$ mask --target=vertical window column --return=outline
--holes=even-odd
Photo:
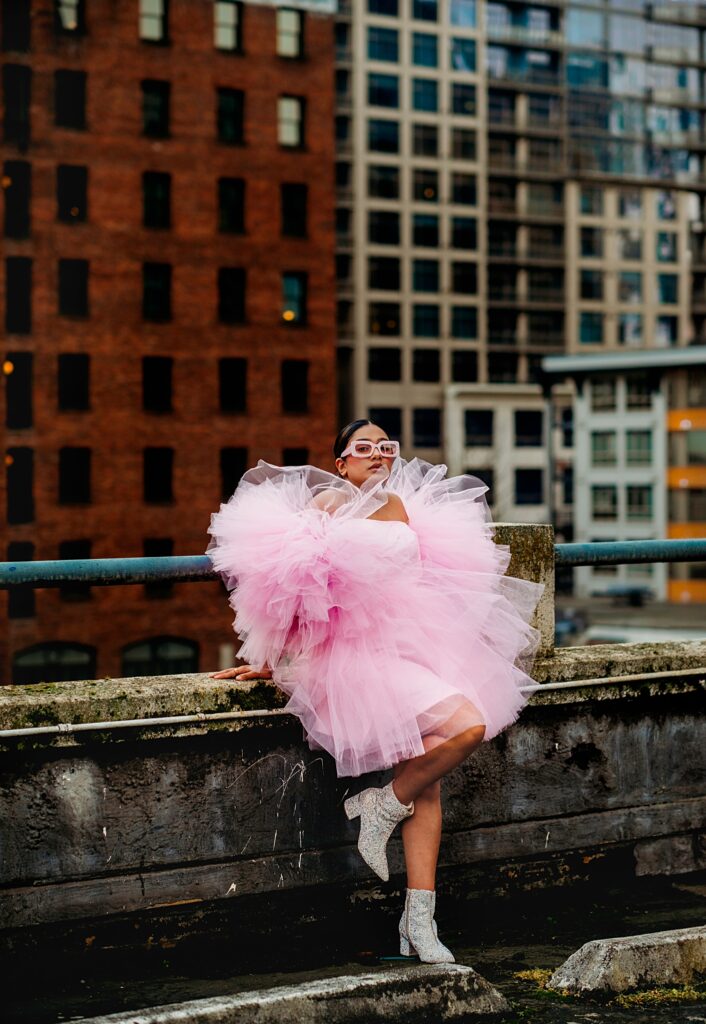
[[[3,138],[6,143],[14,143],[22,152],[28,147],[30,139],[30,115],[32,70],[25,65],[5,64],[2,70],[2,78],[4,102],[3,125]]]
[[[35,589],[29,585],[11,586],[8,591],[8,615],[9,619],[28,618],[32,617],[36,614],[35,601]],[[7,550],[7,558],[8,562],[32,561],[34,557],[35,546],[32,542],[20,541],[8,543]]]
[[[32,276],[32,260],[27,257],[8,257],[5,262],[5,328],[8,333],[23,334],[31,334],[31,298]]]
[[[33,355],[25,352],[9,352],[6,357],[3,367],[6,381],[6,427],[11,430],[26,429],[33,425],[33,411],[32,407],[33,391],[32,387],[33,365]]]
[[[29,237],[30,231],[31,166],[27,161],[5,161],[3,166],[4,204],[4,237],[21,239]]]

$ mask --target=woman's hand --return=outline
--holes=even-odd
[[[214,673],[210,673],[210,678],[217,679],[235,679],[239,681],[261,678],[268,679],[272,678],[272,671],[267,666],[257,669],[247,663],[239,666],[222,670]]]

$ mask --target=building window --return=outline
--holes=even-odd
[[[643,322],[641,314],[633,313],[623,313],[618,315],[618,337],[619,343],[628,346],[640,346],[643,339]]]
[[[217,0],[214,4],[214,47],[220,50],[238,53],[242,52],[243,42],[243,3],[236,0]]]
[[[400,291],[400,259],[391,257],[369,257],[368,264],[368,287],[372,290],[387,290]]]
[[[415,201],[437,202],[439,198],[438,173],[436,170],[415,168],[412,171],[412,185],[413,197]]]
[[[1,46],[3,51],[27,52],[30,48],[31,28],[31,0],[14,0],[3,5],[0,14],[2,19],[1,28],[2,41]]]
[[[57,190],[57,215],[59,220],[68,223],[77,223],[87,220],[87,194],[88,168],[84,166],[58,165],[57,170],[56,186]]]
[[[452,292],[456,294],[476,294],[477,290],[477,265],[472,262],[463,262],[455,261],[451,263]]]
[[[398,212],[371,210],[368,216],[368,238],[371,243],[398,245],[400,241],[400,228],[399,224],[400,218]]]
[[[421,247],[438,247],[439,241],[439,219],[437,215],[431,214],[414,214],[412,220],[412,227],[413,245]]]
[[[277,10],[276,25],[277,42],[276,47],[277,55],[289,58],[301,58],[304,54],[304,12],[284,8]]]
[[[389,198],[399,198],[399,168],[395,166],[377,165],[370,164],[368,168],[368,195],[372,197]]]
[[[626,461],[627,465],[637,465],[642,466],[652,464],[652,435],[650,431],[646,430],[628,430],[625,435],[626,439]]]
[[[628,520],[651,520],[653,517],[653,491],[651,486],[635,485],[628,485],[626,489],[626,512]]]
[[[5,458],[7,470],[6,481],[7,520],[9,525],[16,525],[32,522],[34,518],[34,500],[33,489],[34,467],[34,454],[33,449],[26,447],[9,447]]]
[[[140,0],[139,7],[139,36],[142,41],[153,43],[167,44],[168,40],[168,0]]]
[[[467,72],[475,72],[476,68],[476,41],[471,39],[455,37],[451,39],[450,64],[452,69]]]
[[[582,186],[580,194],[580,212],[585,215],[600,216],[603,212],[603,189],[597,186]]]
[[[659,315],[656,320],[655,341],[656,346],[668,347],[677,344],[678,338],[678,318],[674,316]]]
[[[123,650],[121,662],[121,674],[123,678],[142,676],[184,674],[197,672],[199,667],[199,647],[196,642],[180,637],[165,636],[153,638],[126,646]]]
[[[299,359],[284,359],[281,364],[280,382],[282,411],[286,413],[307,413],[309,408],[308,391],[309,361]]]
[[[642,257],[642,240],[643,234],[641,230],[636,228],[618,230],[619,255],[621,260],[641,261]]]
[[[475,0],[450,0],[450,21],[451,25],[470,28],[476,26],[476,5]]]
[[[67,642],[49,642],[30,646],[18,652],[13,656],[12,671],[12,682],[18,685],[53,682],[94,679],[96,672],[96,649],[92,646]]]
[[[599,344],[603,342],[603,315],[599,313],[587,312],[580,312],[579,339],[582,344]]]
[[[582,269],[580,272],[580,298],[587,300],[600,300],[603,296],[603,272],[596,270],[590,270]]]
[[[432,34],[415,32],[412,36],[412,63],[417,66],[436,68],[438,65],[438,43],[437,36]]]
[[[374,424],[378,426],[385,431],[390,439],[401,440],[402,425],[401,409],[392,407],[376,407],[368,409],[368,419]]]
[[[58,560],[85,560],[91,558],[91,541],[87,539],[61,541],[58,546]],[[61,584],[60,591],[61,599],[67,601],[84,601],[91,598],[91,584],[80,582],[69,582]]]
[[[400,336],[400,303],[369,303],[369,322],[368,327],[370,335],[395,336]]]
[[[368,105],[395,108],[399,108],[399,78],[395,75],[376,73],[368,73]]]
[[[227,88],[218,88],[217,93],[217,134],[219,142],[231,145],[238,145],[244,143],[244,91]]]
[[[652,403],[652,389],[649,378],[646,376],[636,374],[626,377],[626,406],[628,410],[649,409]]]
[[[434,383],[440,381],[440,354],[438,349],[413,349],[412,379],[417,382],[429,382]]]
[[[307,184],[295,183],[282,183],[281,188],[281,231],[284,236],[301,237],[307,237],[307,223],[308,189]]]
[[[438,153],[438,129],[435,125],[421,124],[412,124],[412,149],[415,156],[437,157]]]
[[[515,469],[515,505],[539,505],[543,503],[543,469]]]
[[[453,248],[473,250],[477,248],[477,227],[475,218],[461,217],[451,217],[451,244]]]
[[[474,175],[463,173],[454,172],[451,177],[451,202],[458,204],[475,206],[477,202],[477,196],[476,179]],[[475,221],[474,226],[475,231]]]
[[[398,0],[368,0],[368,12],[393,17],[398,17]]]
[[[173,357],[149,356],[142,359],[142,402],[143,410],[147,412],[163,413],[172,412],[172,391]]]
[[[593,431],[591,434],[591,464],[595,466],[617,465],[617,454],[616,435],[614,431]]]
[[[583,258],[601,258],[603,254],[603,232],[601,228],[593,227],[582,227],[580,231],[580,253]]]
[[[286,447],[282,449],[282,464],[285,466],[300,466],[308,464],[309,458],[309,449],[304,447]]]
[[[245,269],[236,267],[221,267],[218,271],[218,321],[225,324],[241,324],[245,322],[245,307],[246,273]]]
[[[591,383],[591,410],[596,412],[603,411],[614,411],[616,408],[616,385],[615,380],[605,379],[594,379]]]
[[[658,286],[658,300],[660,303],[677,304],[679,300],[679,291],[678,286],[679,280],[677,274],[657,274]]]
[[[88,504],[91,500],[91,450],[86,447],[67,447],[60,448],[59,455],[59,504]]]
[[[84,0],[55,0],[54,4],[55,18],[55,28],[59,33],[72,35],[82,35],[85,31],[85,5]]]
[[[451,112],[455,114],[470,116],[475,116],[476,112],[476,86],[457,82],[451,82]]]
[[[5,161],[3,165],[4,203],[4,237],[21,239],[29,237],[30,231],[31,166],[27,161]]]
[[[58,385],[58,411],[84,411],[90,409],[90,358],[87,354],[75,353],[59,354],[57,363]]]
[[[174,543],[172,538],[144,538],[143,543],[143,556],[148,557],[162,558],[174,556]],[[174,589],[174,583],[161,580],[145,584],[144,590],[145,597],[151,599],[163,599],[172,596]]]
[[[218,178],[218,187],[219,231],[223,232],[239,234],[244,232],[244,207],[245,183],[243,179],[235,178]]]
[[[492,353],[488,355],[487,364],[488,380],[492,383],[517,383],[518,359],[517,355],[510,353]]]
[[[440,333],[440,311],[438,306],[429,304],[413,304],[413,335],[416,337],[438,338]]]
[[[676,262],[678,258],[678,235],[674,232],[661,231],[657,233],[656,242],[656,258],[658,262]]]
[[[302,148],[305,143],[304,116],[304,101],[301,97],[287,96],[280,96],[278,100],[278,142],[282,147],[291,148]]]
[[[368,351],[368,379],[372,381],[399,381],[401,377],[401,352],[399,348],[385,347],[371,347]]]
[[[28,618],[35,616],[35,588],[28,585],[16,585],[9,588],[7,608],[9,619]],[[9,543],[7,547],[7,560],[11,562],[30,561],[34,560],[34,543],[25,541],[15,541]]]
[[[436,22],[438,18],[438,0],[413,0],[412,5],[412,17],[415,19]]]
[[[143,268],[143,319],[154,322],[165,322],[171,319],[171,290],[172,268],[170,264],[158,263],[144,263]]]
[[[477,353],[473,351],[460,350],[456,350],[451,353],[452,360],[451,367],[451,378],[453,382],[465,383],[478,381],[478,366]]]
[[[618,199],[618,215],[622,218],[640,218],[642,215],[642,197],[640,192],[636,190],[621,190]]]
[[[281,319],[284,323],[292,325],[304,325],[307,321],[307,294],[308,274],[300,272],[284,272],[282,276],[282,296]]]
[[[167,81],[147,79],[141,82],[142,94],[142,114],[143,134],[148,137],[155,138],[167,138],[170,133],[170,110],[171,84]]]
[[[7,64],[2,67],[2,78],[4,99],[3,138],[6,143],[13,143],[21,150],[25,150],[29,144],[30,136],[31,82],[32,73],[30,68],[24,65]]]
[[[142,177],[143,195],[143,226],[153,228],[169,228],[171,224],[171,174],[159,172],[145,172]]]
[[[439,263],[435,260],[413,260],[412,265],[412,287],[415,292],[439,292]]]
[[[451,336],[456,339],[477,339],[478,325],[477,308],[469,306],[453,306],[451,309]]]
[[[24,352],[8,352],[5,358],[3,368],[6,380],[6,397],[5,420],[6,427],[11,430],[29,429],[33,424],[32,398],[33,394],[32,382],[33,372],[33,354]]]
[[[226,501],[233,495],[241,478],[247,469],[248,452],[246,447],[227,447],[220,450],[221,500]]]
[[[60,315],[83,317],[88,315],[89,310],[88,289],[89,261],[80,259],[61,259],[58,265],[58,311]]]
[[[398,32],[393,29],[382,28],[377,26],[368,26],[368,59],[382,61],[397,62],[399,57],[398,38]]]
[[[156,504],[170,503],[174,500],[173,493],[173,477],[174,449],[167,447],[146,447],[143,451],[143,499],[145,503]]]
[[[531,410],[515,410],[514,419],[515,447],[541,447],[543,443],[543,415],[541,411]]]
[[[628,303],[638,303],[642,301],[642,274],[639,272],[620,272],[618,282],[618,301]]]
[[[412,410],[413,436],[413,446],[420,448],[438,448],[441,444],[441,411],[436,408],[416,408]]]
[[[593,485],[591,488],[591,515],[594,520],[613,520],[617,519],[617,487],[614,485]]]
[[[395,121],[379,119],[368,119],[368,151],[373,152],[397,153],[399,149],[399,124]]]
[[[435,79],[419,78],[412,79],[412,109],[416,110],[434,112],[438,111],[438,85]]]
[[[666,191],[660,191],[657,196],[657,215],[659,219],[666,220],[672,220],[676,218],[677,211],[675,199],[673,193]]]
[[[218,368],[219,380],[219,408],[221,412],[232,413],[238,413],[245,412],[247,408],[247,359],[240,357],[224,357],[219,360]]]

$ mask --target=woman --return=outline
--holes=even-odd
[[[526,699],[521,690],[532,683],[527,674],[540,634],[528,623],[544,587],[505,575],[510,548],[494,544],[485,484],[471,475],[445,479],[446,467],[399,459],[399,444],[372,422],[358,419],[341,430],[334,444],[336,475],[311,467],[275,467],[263,462],[244,475],[232,499],[211,518],[209,555],[228,586],[245,665],[211,674],[214,679],[271,677],[290,697],[287,708],[301,719],[310,747],[326,749],[335,760],[339,776],[393,768],[393,780],[382,788],[366,788],[343,803],[348,819],[360,818],[358,848],[364,860],[384,881],[389,877],[385,844],[400,822],[407,873],[406,905],[399,926],[401,955],[416,953],[424,963],[453,962],[453,954],[439,941],[434,919],[436,870],[441,834],[440,780],[515,719]]]

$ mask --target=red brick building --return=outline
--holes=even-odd
[[[3,391],[6,459],[3,552],[9,560],[203,553],[210,513],[231,493],[242,471],[261,458],[277,464],[307,462],[331,467],[330,443],[335,431],[334,171],[333,24],[324,4],[273,4],[162,0],[15,0],[2,6],[4,252],[0,315],[5,326]],[[215,583],[151,587],[69,588],[3,595],[0,681],[116,675],[137,671],[216,669],[233,639],[224,591]]]

